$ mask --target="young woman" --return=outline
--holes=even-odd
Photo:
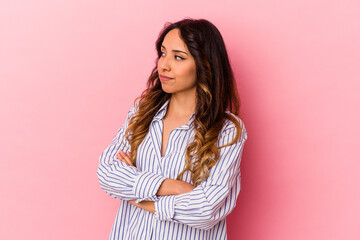
[[[244,124],[238,116],[239,104],[236,86],[223,39],[217,28],[206,19],[185,19],[164,27],[156,41],[157,63],[148,80],[147,88],[131,108],[125,121],[110,144],[100,156],[97,174],[102,189],[112,197],[122,200],[110,235],[110,239],[226,239],[226,217],[235,207],[240,188],[240,162],[247,135]]]

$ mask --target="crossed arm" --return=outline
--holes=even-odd
[[[192,191],[195,187],[192,185],[184,181],[172,179],[167,178],[163,181],[158,190],[156,194],[156,195],[160,196],[173,195],[178,195],[184,193],[186,193]],[[138,203],[137,204],[135,199],[133,200],[129,200],[128,202],[137,207],[141,208],[154,214],[155,212],[155,202],[153,201],[143,201]],[[131,160],[130,156],[130,152],[124,153],[124,152],[120,150],[117,154],[117,159],[126,164],[129,166],[134,166]]]
[[[245,128],[241,138],[235,144],[220,149],[220,157],[216,165],[212,168],[212,172],[208,179],[196,187],[186,182],[178,180],[166,178],[159,174],[146,171],[141,171],[132,165],[130,158],[125,152],[129,152],[130,146],[127,141],[122,141],[127,124],[126,120],[126,124],[121,127],[111,143],[100,156],[98,169],[97,173],[101,188],[111,196],[118,199],[124,200],[137,207],[141,208],[154,214],[155,219],[181,223],[193,227],[206,230],[210,229],[229,214],[235,206],[237,197],[240,191],[240,162],[243,146],[246,139],[246,133]],[[235,127],[229,126],[219,135],[219,147],[228,143],[235,137]],[[133,111],[133,110],[129,112],[128,119]]]

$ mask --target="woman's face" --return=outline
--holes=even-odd
[[[158,61],[158,71],[163,91],[170,93],[191,92],[195,91],[196,87],[196,66],[195,61],[193,57],[190,53],[184,41],[179,36],[180,32],[179,29],[173,29],[167,33],[163,41],[161,49],[162,54]]]

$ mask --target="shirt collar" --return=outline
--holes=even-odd
[[[168,99],[160,108],[155,115],[153,119],[153,121],[158,121],[162,120],[166,113],[168,105],[170,101],[170,99]],[[192,124],[195,118],[195,113],[197,112],[194,112],[189,119],[189,122],[186,124],[178,128],[189,128]]]

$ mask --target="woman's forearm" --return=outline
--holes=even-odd
[[[192,185],[184,181],[166,178],[160,186],[157,193],[156,194],[160,196],[169,195],[177,195],[185,193],[192,191],[195,187]]]
[[[161,196],[168,195],[177,195],[188,192],[192,191],[195,187],[188,183],[180,180],[170,179],[165,179],[161,185],[158,190],[157,195]],[[155,205],[154,201],[144,201],[137,203],[136,204],[135,200],[131,200],[128,202],[135,206],[141,208],[154,214],[155,212]]]
[[[143,201],[138,203],[134,202],[137,200],[129,200],[129,204],[130,203],[135,206],[141,208],[150,212],[154,214],[155,212],[155,208],[154,203],[155,205],[154,201]]]

